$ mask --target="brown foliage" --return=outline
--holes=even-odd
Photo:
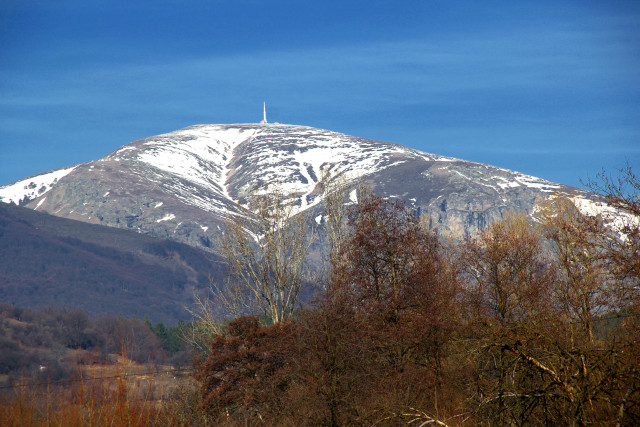
[[[210,412],[235,418],[240,417],[263,419],[280,410],[281,406],[281,399],[289,384],[289,364],[293,359],[295,348],[293,344],[295,338],[293,321],[281,322],[271,326],[262,326],[256,316],[245,316],[231,322],[226,333],[219,335],[212,344],[210,356],[199,369],[197,379],[202,383],[203,404]]]
[[[331,278],[314,309],[298,313],[296,319],[271,326],[261,325],[257,318],[239,318],[216,340],[199,376],[206,405],[219,422],[282,425],[397,425],[406,423],[430,425],[638,425],[640,419],[640,312],[633,296],[639,289],[632,273],[622,274],[621,264],[634,273],[634,253],[630,241],[613,235],[602,217],[586,217],[564,200],[542,212],[543,228],[531,225],[523,216],[508,215],[475,239],[456,249],[444,247],[435,235],[422,229],[415,214],[404,205],[362,193],[359,202],[349,213],[347,232],[334,253]],[[635,231],[626,227],[624,233],[631,237]]]
[[[471,406],[478,420],[490,425],[537,425],[541,424],[588,425],[630,425],[638,423],[638,406],[640,402],[638,360],[637,308],[629,304],[630,299],[618,297],[624,285],[609,259],[619,243],[601,217],[583,215],[568,199],[556,197],[541,212],[543,234],[552,242],[553,261],[557,266],[557,276],[545,284],[550,293],[542,301],[549,301],[542,317],[536,316],[530,305],[517,303],[519,293],[526,290],[529,285],[512,278],[505,283],[512,286],[513,306],[525,316],[514,316],[496,326],[491,324],[491,310],[486,313],[486,327],[474,329],[469,347],[474,367]],[[536,265],[530,260],[516,270],[522,272]],[[469,262],[473,265],[484,259],[472,253]],[[484,247],[490,247],[492,240],[484,239]],[[518,233],[510,233],[500,240],[512,238]],[[526,233],[536,233],[532,227]],[[520,249],[517,256],[527,252]],[[505,227],[499,224],[492,227]]]
[[[319,307],[307,316],[304,330],[307,386],[312,386],[316,397],[318,418],[313,422],[334,425],[354,423],[371,423],[386,419],[395,419],[395,409],[421,407],[438,412],[438,396],[443,394],[442,382],[449,368],[444,360],[457,320],[455,274],[451,274],[451,266],[441,258],[437,236],[421,229],[417,215],[400,203],[392,202],[365,193],[357,205],[349,213],[349,233],[343,243],[338,263],[334,265],[332,282],[320,299]],[[440,401],[440,410],[446,413],[448,405]]]
[[[408,360],[418,363],[437,362],[445,337],[455,321],[455,283],[449,283],[444,272],[446,267],[440,256],[437,236],[422,229],[416,214],[401,204],[367,194],[350,214],[351,232],[345,246],[345,264],[343,270],[336,270],[329,297],[339,293],[344,299],[336,305],[343,310],[352,310],[354,316],[362,317],[366,332],[375,343],[380,353],[389,358],[388,363],[398,368]]]
[[[550,288],[555,279],[555,270],[550,260],[544,253],[541,239],[524,215],[507,214],[504,220],[492,224],[488,229],[475,239],[469,242],[463,250],[461,261],[469,281],[469,301],[475,310],[469,313],[491,321],[495,320],[503,325],[542,318],[546,314],[550,301]]]
[[[97,371],[78,365],[76,376],[66,381],[47,383],[22,384],[18,386],[3,388],[0,392],[0,426],[82,426],[86,425],[107,426],[158,426],[181,425],[214,425],[206,413],[197,410],[198,395],[192,392],[192,380],[185,377],[176,380],[174,376],[163,378],[149,374],[141,375],[136,373],[138,367],[147,372],[148,367],[139,366],[135,369],[129,360],[121,365],[111,366],[101,366]],[[181,393],[175,393],[177,380],[182,384]],[[182,396],[192,396],[191,402],[182,401]]]

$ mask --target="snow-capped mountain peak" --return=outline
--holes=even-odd
[[[46,172],[0,187],[0,201],[17,203],[64,217],[113,226],[129,228],[179,240],[198,246],[209,247],[225,218],[244,212],[243,199],[250,190],[269,194],[277,185],[283,193],[293,198],[299,210],[320,209],[317,184],[326,171],[338,171],[349,179],[365,179],[381,196],[405,199],[435,227],[462,236],[473,234],[509,210],[532,212],[537,202],[555,191],[576,191],[561,185],[520,173],[490,166],[413,150],[397,144],[360,138],[301,125],[261,124],[197,125],[132,142],[97,160],[54,171]]]

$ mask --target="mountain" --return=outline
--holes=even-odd
[[[55,305],[81,309],[92,315],[109,314],[140,318],[147,317],[154,322],[160,321],[170,324],[191,317],[184,307],[193,304],[193,291],[201,291],[208,286],[209,274],[222,277],[225,273],[223,265],[215,255],[177,242],[158,239],[148,235],[61,218],[5,203],[0,203],[0,301],[31,308],[47,305]]]
[[[213,250],[215,240],[225,219],[244,212],[243,199],[253,188],[269,193],[277,184],[295,200],[300,210],[309,210],[320,221],[322,212],[318,187],[319,178],[327,171],[338,171],[353,180],[365,180],[380,196],[404,199],[425,218],[431,227],[458,238],[471,236],[509,211],[532,213],[539,202],[555,192],[562,192],[586,199],[588,194],[577,189],[501,168],[413,150],[397,144],[366,139],[309,127],[277,124],[221,124],[217,125],[198,125],[132,142],[99,159],[25,178],[0,188],[0,200],[58,216],[85,222],[128,229],[178,241],[207,250]]]

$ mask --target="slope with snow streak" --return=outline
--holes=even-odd
[[[396,144],[353,137],[335,132],[302,126],[282,125],[268,125],[260,128],[250,143],[245,146],[241,144],[234,163],[242,165],[242,171],[236,173],[230,181],[236,199],[251,190],[242,184],[258,185],[257,192],[267,194],[276,186],[280,187],[284,194],[294,195],[298,200],[298,206],[303,210],[317,205],[319,201],[316,185],[325,173],[338,171],[351,180],[362,178],[390,167],[398,165],[414,158],[423,158],[424,154]],[[427,155],[441,161],[451,161],[456,160],[441,156]]]
[[[252,138],[257,130],[243,126],[235,127],[220,125],[197,125],[180,130],[134,142],[107,156],[102,160],[127,160],[140,162],[165,173],[168,178],[182,183],[172,188],[177,196],[188,194],[190,186],[199,187],[218,194],[220,197],[231,200],[227,190],[226,182],[229,171],[228,165],[233,157],[233,150],[241,143]],[[221,205],[216,203],[209,205],[197,195],[190,195],[181,198],[187,203],[192,203],[196,206],[216,210],[221,209]]]
[[[62,178],[74,170],[76,167],[67,167],[39,174],[16,181],[13,183],[0,187],[0,201],[7,203],[19,204],[23,201],[31,200],[44,195],[47,192]]]
[[[96,161],[80,164],[62,171],[47,172],[0,188],[0,201],[23,201],[29,207],[64,217],[151,233],[163,238],[170,238],[211,249],[224,220],[238,214],[246,215],[246,195],[254,191],[265,194],[273,191],[276,185],[293,199],[299,210],[308,210],[321,222],[321,213],[318,183],[326,172],[341,173],[349,179],[366,181],[383,197],[404,199],[434,227],[460,237],[470,236],[510,210],[531,213],[537,203],[555,191],[574,191],[568,187],[505,169],[422,152],[391,143],[359,138],[331,131],[302,126],[271,124],[232,124],[228,125],[197,125],[131,142]]]
[[[338,170],[354,180],[419,158],[426,162],[452,163],[460,160],[453,158],[420,152],[396,144],[358,138],[330,131],[301,126],[285,125],[240,125],[197,125],[130,143],[102,158],[98,162],[138,162],[162,172],[167,177],[180,181],[180,185],[173,185],[173,192],[188,202],[192,201],[196,206],[220,209],[220,204],[208,205],[197,196],[188,194],[193,187],[204,188],[232,202],[253,185],[259,183],[258,192],[269,193],[274,185],[279,185],[285,194],[296,194],[302,209],[317,204],[317,198],[313,192],[320,177],[327,170]],[[32,200],[43,195],[50,190],[57,180],[75,169],[71,167],[34,176],[0,188],[0,201],[16,203],[25,198]],[[491,177],[501,189],[523,186],[539,188],[543,191],[554,191],[561,186],[538,178],[498,168],[490,168],[511,174],[508,179],[501,175]],[[243,151],[236,156],[234,150],[243,145]],[[52,181],[47,185],[40,185],[47,180]]]

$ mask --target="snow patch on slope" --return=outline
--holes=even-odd
[[[159,223],[165,221],[171,220],[176,218],[176,216],[174,214],[170,213],[171,214],[167,214],[163,217],[157,220],[156,219],[156,223]]]
[[[0,201],[7,203],[11,203],[18,204],[26,199],[32,200],[45,194],[62,178],[74,170],[77,166],[64,168],[32,176],[1,187],[0,188]]]
[[[553,192],[559,190],[561,186],[539,178],[528,175],[522,174],[517,174],[516,181],[521,184],[530,188],[536,188],[543,192]]]
[[[620,231],[627,225],[631,225],[636,227],[640,225],[640,218],[626,212],[622,212],[610,206],[605,203],[592,200],[578,196],[570,197],[570,199],[580,212],[581,214],[589,216],[601,216],[605,221],[613,230]],[[622,234],[621,238],[625,238]]]
[[[252,137],[256,130],[239,127],[237,128],[214,125],[202,125],[188,128],[150,138],[145,141],[143,145],[144,149],[137,155],[137,160],[168,173],[185,182],[181,186],[185,190],[197,190],[198,186],[215,192],[226,198],[231,199],[225,184],[229,170],[228,165],[233,157],[233,151],[239,144]],[[210,209],[221,210],[223,204],[217,203],[208,203],[204,200],[194,200],[190,204]],[[117,157],[121,150],[113,154]]]
[[[144,143],[145,149],[138,155],[137,159],[152,166],[191,182],[206,186],[215,185],[222,191],[225,178],[220,170],[214,170],[214,176],[202,172],[210,170],[212,165],[218,165],[225,164],[231,158],[233,148],[249,137],[244,129],[218,129],[214,126],[204,127],[190,128],[162,135],[151,139]]]
[[[355,180],[416,158],[426,160],[441,159],[441,157],[428,155],[393,144],[362,139],[330,131],[300,126],[282,125],[273,125],[259,130],[254,138],[254,145],[249,153],[244,156],[248,164],[255,165],[255,183],[259,178],[263,185],[257,190],[257,194],[270,194],[273,190],[273,186],[277,185],[284,194],[292,194],[298,201],[298,209],[303,211],[320,203],[320,196],[313,191],[326,170],[337,170],[349,180]]]
[[[34,209],[37,210],[40,206],[45,201],[47,197],[46,196],[39,201]]]

